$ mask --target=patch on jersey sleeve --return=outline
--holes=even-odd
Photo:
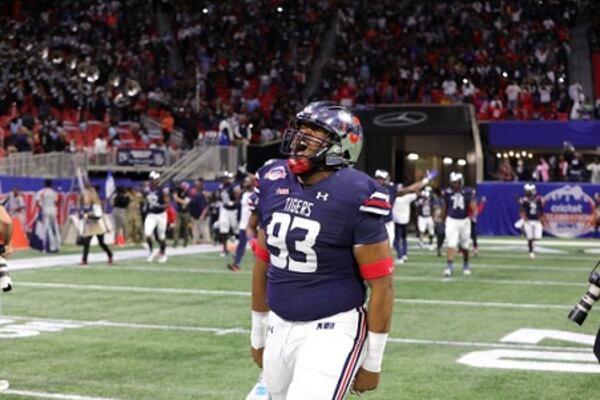
[[[285,178],[286,176],[286,171],[284,166],[278,166],[269,170],[264,176],[264,178],[273,181]]]
[[[383,216],[388,216],[392,207],[389,201],[389,196],[387,193],[377,192],[373,192],[369,198],[365,199],[360,207],[360,211],[371,213]]]

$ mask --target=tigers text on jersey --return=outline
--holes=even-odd
[[[151,188],[146,189],[144,193],[146,204],[146,211],[155,214],[159,214],[166,211],[167,205],[164,200],[164,193],[167,193],[168,189],[157,188],[153,188],[149,187]]]
[[[470,188],[461,188],[456,191],[451,188],[446,188],[443,193],[445,200],[447,213],[448,217],[456,219],[463,219],[469,217],[469,205],[474,198],[474,191]]]
[[[258,172],[258,194],[257,211],[261,228],[265,231],[270,258],[267,276],[267,291],[269,307],[278,315],[289,321],[310,321],[334,315],[364,305],[366,288],[353,253],[353,245],[377,243],[388,239],[383,220],[390,212],[389,196],[387,191],[366,174],[351,168],[341,169],[312,186],[303,186],[287,167],[287,160],[278,160],[265,165]]]
[[[523,197],[518,201],[527,219],[532,220],[538,220],[542,217],[543,208],[542,201],[540,196],[536,196],[533,198]]]

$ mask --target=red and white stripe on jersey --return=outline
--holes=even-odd
[[[254,178],[255,178],[254,180],[255,186],[254,184],[254,189],[253,189],[256,194],[260,194],[260,187],[259,189],[260,181],[260,177],[258,172],[256,172]]]
[[[373,192],[369,198],[365,199],[360,207],[360,211],[371,213],[383,216],[388,216],[392,207],[389,201],[389,195],[385,193],[379,192]]]

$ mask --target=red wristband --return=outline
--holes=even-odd
[[[394,263],[393,258],[389,257],[372,263],[364,264],[360,265],[359,267],[361,275],[364,279],[375,279],[389,275],[394,272]]]
[[[254,250],[255,257],[259,260],[268,263],[269,261],[269,253],[267,249],[261,247],[257,242],[253,250]]]

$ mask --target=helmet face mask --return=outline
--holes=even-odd
[[[295,174],[306,174],[321,169],[335,169],[353,165],[357,160],[362,148],[362,128],[358,119],[346,108],[335,103],[327,101],[312,102],[299,112],[289,128],[285,131],[280,149],[281,153],[289,157],[288,162],[291,172]]]

